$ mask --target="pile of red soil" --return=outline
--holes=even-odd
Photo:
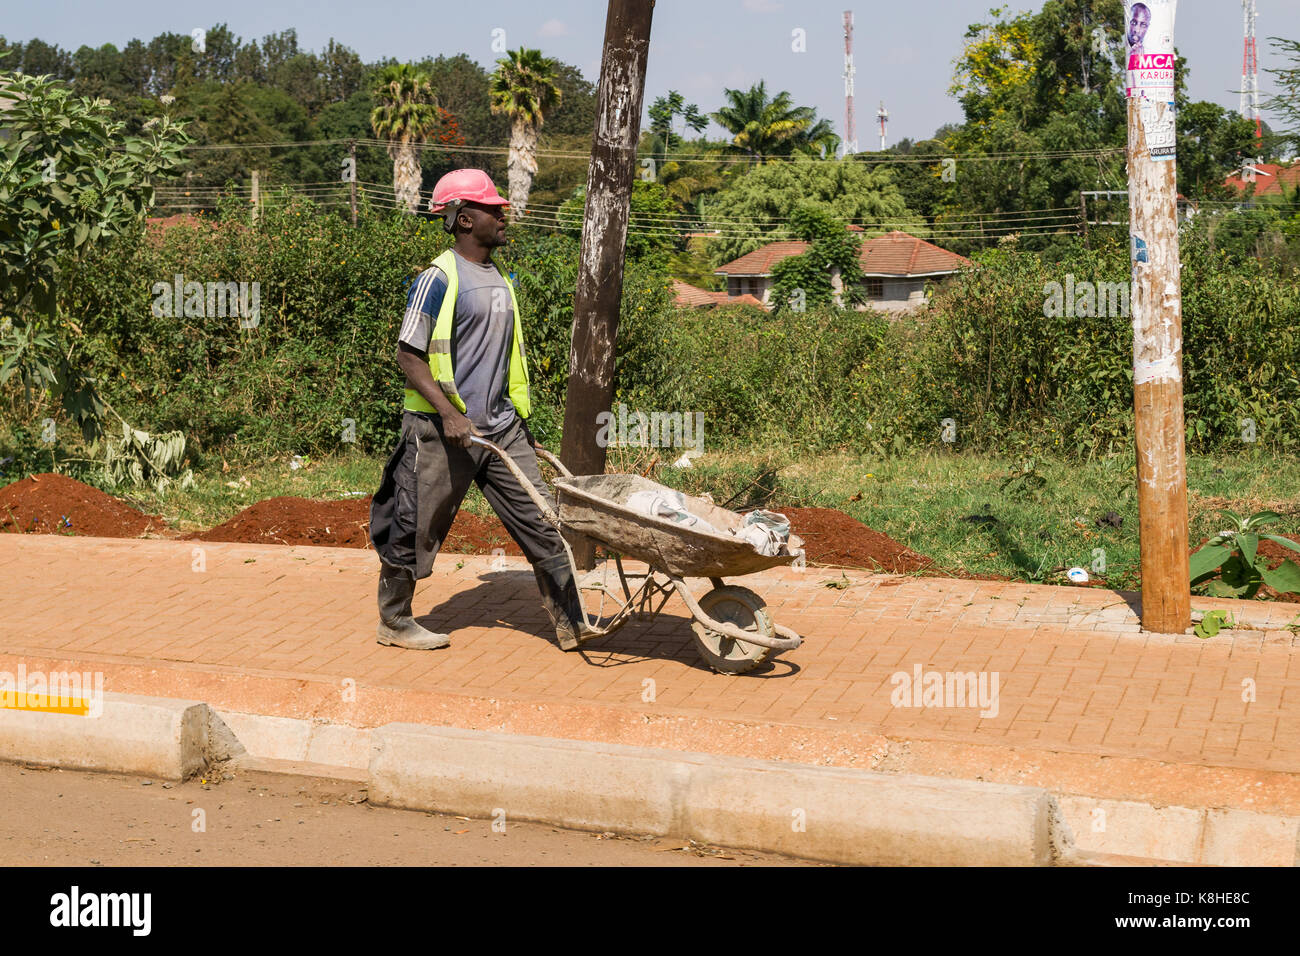
[[[216,528],[186,536],[190,539],[206,541],[364,548],[369,547],[368,527],[371,497],[329,501],[290,497],[278,497],[259,501]],[[462,510],[458,514],[442,550],[456,553],[485,554],[502,548],[507,554],[517,555],[521,553],[498,519],[480,517]]]
[[[908,574],[936,569],[933,559],[920,554],[884,534],[871,529],[845,513],[833,509],[788,507],[776,509],[790,519],[793,532],[804,539],[807,561],[811,564],[825,564],[879,570],[887,573]]]
[[[164,531],[167,524],[160,518],[143,514],[120,500],[92,487],[63,475],[47,473],[28,477],[0,489],[0,533],[45,533],[125,538],[140,537],[147,533]]]

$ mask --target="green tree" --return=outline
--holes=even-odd
[[[59,313],[60,282],[65,272],[100,240],[142,229],[144,215],[153,202],[154,183],[177,167],[187,135],[165,116],[150,127],[143,138],[122,136],[122,124],[112,119],[107,102],[80,97],[50,77],[0,72],[0,100],[9,100],[4,117],[7,136],[0,145],[0,325],[5,326],[0,336],[0,386],[16,374],[28,392],[46,392],[57,398],[88,439],[98,436],[103,407],[80,346],[77,323]]]
[[[588,145],[594,130],[597,104],[596,87],[583,76],[579,68],[554,59],[554,81],[560,92],[559,102],[546,117],[547,135],[583,137]]]
[[[417,145],[429,139],[438,129],[440,122],[438,107],[428,74],[409,64],[397,64],[384,67],[376,74],[372,90],[376,104],[371,114],[371,124],[377,136],[388,141],[387,149],[393,161],[393,177],[395,196],[399,207],[413,214],[419,211],[421,173]]]
[[[943,140],[947,134],[947,128],[938,130],[932,138],[916,142],[905,138],[885,151],[893,156],[906,157],[907,161],[886,164],[909,209],[923,217],[932,225],[943,209],[953,203],[956,163],[951,150]],[[945,165],[945,158],[951,161]]]
[[[498,61],[490,83],[491,111],[509,117],[511,128],[508,164],[508,189],[512,220],[525,213],[533,178],[537,171],[536,152],[540,129],[546,118],[561,102],[562,92],[556,81],[557,62],[543,56],[539,50],[520,48]]]
[[[1126,104],[1123,96],[1122,11],[1119,0],[1047,0],[1040,12],[1007,16],[1005,7],[991,11],[992,21],[970,25],[949,92],[961,102],[966,122],[946,140],[958,156],[950,205],[937,211],[936,224],[948,219],[968,222],[977,214],[1077,207],[1080,188],[1119,188],[1123,180],[1123,148],[1126,136]],[[1048,232],[1075,228],[1061,219],[1055,227],[1042,226],[1043,220],[1021,220],[1028,224],[1026,246],[1045,243]],[[1005,159],[984,158],[1009,154]]]
[[[731,147],[760,162],[772,156],[787,156],[796,151],[804,151],[820,156],[832,155],[839,144],[827,120],[818,120],[812,107],[794,106],[791,95],[784,90],[769,99],[764,80],[746,90],[724,89],[727,104],[710,116],[732,134]]]
[[[625,252],[628,259],[641,259],[652,255],[657,262],[663,262],[663,255],[680,246],[681,242],[676,233],[676,205],[661,183],[634,179],[630,203],[630,217]],[[574,195],[562,204],[557,216],[562,232],[574,238],[580,238],[584,212],[586,186],[576,189]]]
[[[839,160],[817,160],[799,155],[791,161],[769,163],[752,168],[706,201],[704,208],[706,222],[723,235],[711,242],[711,253],[717,263],[727,262],[770,242],[792,238],[788,223],[794,211],[804,205],[813,205],[845,221],[864,224],[869,235],[898,228],[920,235],[928,234],[922,221],[910,212],[889,170],[847,158]]]
[[[1242,164],[1244,158],[1254,156],[1254,122],[1211,102],[1195,102],[1180,105],[1177,116],[1177,174],[1179,191],[1188,198],[1231,199],[1235,194],[1225,183],[1225,179]]]
[[[819,206],[803,205],[791,215],[789,230],[792,236],[810,243],[809,247],[803,254],[786,258],[772,267],[773,289],[772,301],[776,310],[802,311],[809,307],[830,305],[847,306],[861,298],[860,239],[847,229],[845,223]],[[834,281],[837,276],[841,284],[838,292]]]
[[[1274,76],[1279,90],[1265,101],[1264,107],[1281,115],[1289,125],[1288,129],[1281,131],[1284,137],[1294,144],[1300,145],[1300,41],[1270,36],[1269,41],[1277,57],[1284,60],[1286,65],[1278,69],[1265,69]]]
[[[662,145],[660,153],[661,157],[671,150],[680,146],[685,140],[674,131],[674,119],[679,116],[683,118],[683,129],[693,129],[697,134],[703,132],[707,125],[709,118],[700,112],[697,104],[686,104],[681,93],[671,89],[667,95],[656,98],[649,108],[650,131],[656,135]]]

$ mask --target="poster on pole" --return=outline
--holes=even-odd
[[[1176,152],[1175,115],[1175,80],[1176,58],[1174,47],[1174,28],[1177,0],[1125,0],[1126,97],[1140,99],[1141,116],[1151,160],[1174,160]]]

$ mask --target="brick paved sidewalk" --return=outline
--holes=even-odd
[[[713,674],[697,658],[685,608],[675,597],[654,623],[635,623],[578,653],[563,654],[550,640],[531,571],[521,559],[506,559],[505,570],[493,570],[493,557],[443,555],[417,592],[416,610],[425,625],[453,632],[451,649],[416,653],[375,643],[377,560],[372,551],[0,534],[0,654],[59,660],[89,660],[226,674],[356,683],[363,687],[623,709],[648,720],[678,715],[760,721],[777,735],[816,725],[885,736],[1283,772],[1300,770],[1300,650],[1292,623],[1300,605],[1196,600],[1194,607],[1231,607],[1242,626],[1206,641],[1141,633],[1129,595],[1103,590],[848,573],[850,588],[825,587],[841,571],[782,569],[736,580],[766,597],[775,618],[805,635],[805,647],[782,655],[770,668],[737,678]],[[894,674],[975,672],[998,677],[998,713],[982,718],[979,708],[893,706]],[[1252,682],[1255,701],[1242,701]]]

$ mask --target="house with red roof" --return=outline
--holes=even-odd
[[[763,303],[753,296],[748,294],[732,295],[725,291],[712,291],[703,289],[674,278],[672,284],[674,295],[674,303],[679,306],[694,307],[706,307],[741,304],[764,308]]]
[[[1253,163],[1246,165],[1225,180],[1225,185],[1244,195],[1254,189],[1253,196],[1259,198],[1271,196],[1282,198],[1284,193],[1293,193],[1300,188],[1300,163],[1287,167],[1272,163]]]
[[[972,266],[971,260],[901,231],[894,231],[862,242],[859,259],[864,278],[862,290],[870,308],[893,312],[911,311],[924,305],[926,283],[937,282]],[[750,295],[771,307],[772,269],[781,260],[807,251],[809,243],[802,241],[777,241],[766,245],[720,267],[715,274],[726,277],[728,294],[732,296]],[[839,290],[839,275],[833,275],[832,281]]]

